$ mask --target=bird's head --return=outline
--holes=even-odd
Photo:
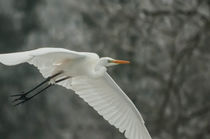
[[[101,59],[100,57],[99,64],[102,65],[106,67],[113,66],[121,64],[128,64],[131,62],[123,60],[118,60],[108,57],[102,57]]]

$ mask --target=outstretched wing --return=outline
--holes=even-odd
[[[50,76],[52,73],[54,69],[53,63],[57,62],[55,61],[60,61],[63,59],[70,58],[68,59],[73,59],[81,57],[85,56],[84,55],[84,54],[80,52],[71,51],[63,48],[40,48],[38,49],[29,51],[12,53],[4,54],[0,54],[0,62],[6,65],[10,65],[8,66],[20,64],[26,62],[27,62],[37,67],[41,73],[45,78]]]
[[[113,125],[120,130],[121,133],[125,132],[125,136],[129,139],[151,139],[151,138],[144,124],[144,122],[139,112],[135,106],[132,102],[128,97],[120,88],[108,74],[106,73],[103,77],[95,79],[92,79],[88,77],[78,77],[72,78],[71,83],[73,90],[91,106],[101,115],[112,125]]]

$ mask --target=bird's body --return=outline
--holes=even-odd
[[[39,87],[46,82],[57,84],[61,85],[69,89],[72,89],[101,115],[111,124],[118,128],[122,133],[125,132],[125,136],[129,139],[151,139],[151,138],[145,126],[141,115],[133,103],[108,74],[106,71],[107,67],[119,64],[125,64],[130,63],[127,61],[117,60],[107,57],[99,58],[98,54],[92,53],[71,51],[66,49],[60,48],[42,48],[23,52],[4,54],[0,54],[0,62],[6,65],[14,65],[22,63],[27,62],[36,66],[44,77],[48,79],[39,85],[28,92],[23,94],[13,95],[19,97],[14,101],[21,101],[17,104],[21,104],[31,99],[32,97],[27,97],[27,95]],[[44,90],[51,86],[51,84],[43,89]],[[33,97],[43,91],[42,90],[33,96]]]
[[[54,69],[53,73],[56,73],[60,71],[64,71],[63,72],[60,76],[71,76],[69,77],[84,76],[94,77],[96,77],[91,75],[93,75],[92,71],[94,71],[96,66],[97,66],[98,60],[99,62],[99,58],[96,54],[88,53],[83,53],[87,56],[83,56],[79,58],[74,59],[68,58],[66,58],[56,61],[53,63]]]

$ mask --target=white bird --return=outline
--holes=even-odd
[[[110,123],[110,124],[115,126],[122,133],[129,139],[152,139],[148,132],[144,124],[144,120],[138,110],[132,102],[128,97],[114,81],[109,75],[106,71],[108,66],[113,66],[119,64],[128,64],[130,61],[116,60],[109,57],[105,57],[99,58],[98,54],[92,53],[71,51],[66,49],[60,48],[40,48],[38,49],[29,51],[13,53],[4,54],[0,54],[0,62],[8,66],[20,64],[26,62],[33,65],[37,67],[46,80],[35,87],[29,91],[24,93],[13,95],[12,96],[17,98],[13,102],[19,102],[15,104],[17,105],[21,104],[29,100],[35,96],[39,94],[54,84],[58,84],[72,90],[82,98]],[[46,83],[50,83],[38,92],[31,96],[31,92],[32,92]]]

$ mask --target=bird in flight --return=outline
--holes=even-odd
[[[41,48],[29,51],[12,53],[4,54],[0,54],[0,63],[2,63],[9,66],[24,63],[26,62],[33,65],[38,68],[40,72],[46,79],[42,82],[30,90],[19,94],[10,95],[14,98],[13,102],[16,106],[24,103],[30,100],[50,87],[56,84],[60,85],[67,88],[67,89],[71,89],[83,99],[91,106],[112,125],[119,129],[119,131],[125,135],[129,139],[151,139],[149,133],[144,124],[144,120],[138,110],[133,103],[128,97],[114,81],[107,72],[107,67],[108,67],[120,64],[129,64],[129,61],[120,60],[116,60],[112,58],[108,57],[99,57],[96,53],[82,52],[78,52],[69,50],[62,48]],[[39,91],[35,90],[39,89]]]

